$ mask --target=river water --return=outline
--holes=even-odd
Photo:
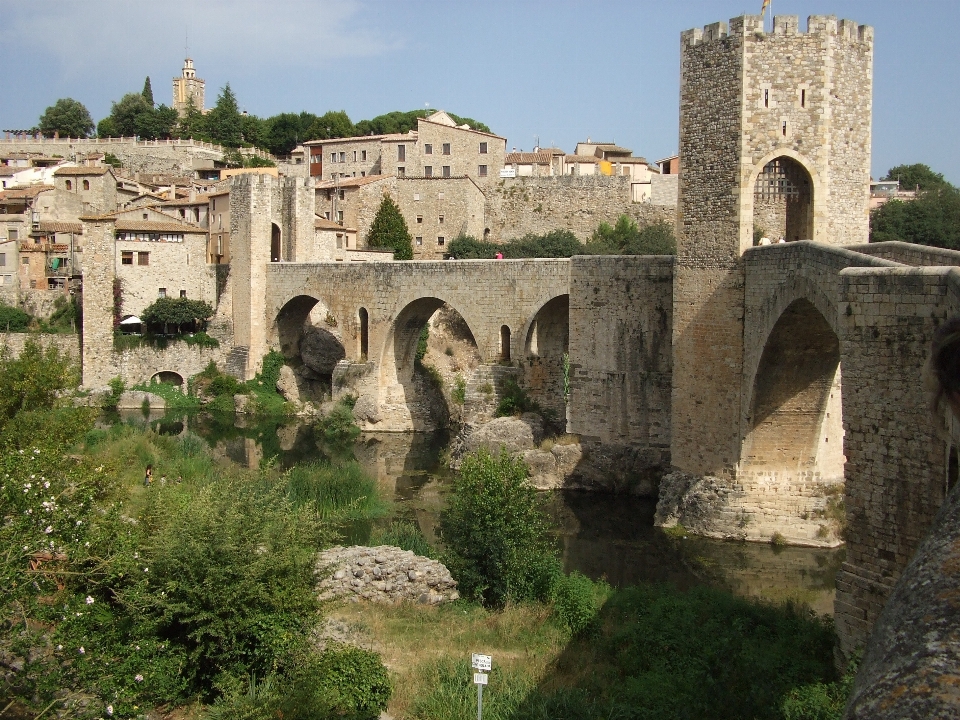
[[[556,522],[565,567],[619,587],[645,582],[668,582],[682,589],[704,584],[727,589],[739,595],[777,601],[791,600],[805,604],[819,614],[832,615],[836,574],[844,558],[844,549],[778,548],[764,544],[719,541],[692,536],[674,537],[653,526],[655,500],[593,493],[560,491],[546,495],[545,508]],[[385,433],[362,435],[353,447],[354,455],[369,475],[376,479],[382,496],[391,504],[390,516],[374,522],[385,524],[397,517],[415,522],[428,539],[435,540],[436,525],[450,486],[450,474],[442,460],[448,439],[444,433]],[[201,413],[189,417],[151,418],[151,425],[161,432],[177,434],[186,428],[204,438],[221,460],[253,467],[270,458],[282,468],[326,457],[311,425],[285,419],[251,422],[238,418]],[[368,523],[350,529],[348,541],[361,544],[367,541],[372,525]]]

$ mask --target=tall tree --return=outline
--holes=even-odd
[[[141,94],[150,106],[153,107],[155,104],[151,84],[150,78],[148,75],[145,80],[144,86]]]
[[[389,195],[385,194],[370,229],[367,240],[368,247],[375,248],[393,249],[395,260],[413,260],[412,236],[398,207]]]
[[[46,108],[39,120],[38,130],[46,137],[53,137],[57,132],[60,136],[81,138],[89,136],[94,129],[94,123],[86,107],[81,103],[71,98],[63,98],[56,101],[54,105]]]
[[[323,115],[316,118],[307,130],[304,138],[305,140],[326,139],[345,137],[352,137],[358,134],[354,125],[345,111],[329,111]]]
[[[236,98],[228,82],[222,89],[218,97],[216,105],[207,116],[207,129],[213,140],[227,147],[240,147],[242,140],[241,130],[242,126],[242,118]]]
[[[211,140],[207,127],[207,116],[203,114],[196,105],[193,96],[189,96],[187,106],[184,113],[178,120],[176,131],[177,136],[184,139],[189,138],[206,141]]]
[[[895,166],[889,170],[884,180],[899,180],[901,190],[911,191],[916,189],[923,190],[951,186],[941,173],[934,172],[927,164],[916,164]]]
[[[145,115],[149,116],[153,112],[153,108],[147,102],[141,93],[128,93],[122,97],[120,101],[112,104],[110,117],[117,133],[122,136],[130,136],[139,135],[141,130],[150,123],[150,119],[141,117]]]

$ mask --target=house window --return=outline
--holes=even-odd
[[[344,217],[344,213],[342,210],[338,210],[340,211],[337,211],[337,222],[341,224],[343,223]]]
[[[13,241],[18,240],[19,236],[19,228],[8,228],[7,235],[8,233],[8,240]]]
[[[451,170],[450,166],[443,166],[442,169],[442,173],[443,177],[450,177],[451,175]]]
[[[338,233],[336,235],[336,248],[338,249],[342,249],[343,245],[343,238],[342,234]]]
[[[183,289],[182,288],[179,292],[180,299],[181,298],[186,298],[187,296],[187,291]]]
[[[417,236],[415,240],[417,246],[422,246],[423,242],[423,240],[422,236]]]
[[[425,166],[424,169],[424,173],[425,177],[432,177],[433,175],[433,170],[432,166]]]
[[[166,288],[160,287],[162,288],[158,288],[158,298],[166,298],[167,296],[167,292]]]
[[[443,224],[444,220],[444,215],[440,214],[438,220],[440,224]]]
[[[450,143],[444,143],[442,146],[442,154],[445,155],[450,155],[451,153],[451,147]]]
[[[332,163],[336,163],[337,161],[337,153],[333,152],[331,154],[331,161]]]
[[[420,201],[420,195],[419,193],[415,193],[414,196],[414,201]]]
[[[28,266],[30,264],[30,260],[29,257],[23,257],[22,260],[22,265]]]
[[[345,190],[341,189],[339,191],[339,199],[344,200],[345,198]]]
[[[6,253],[0,253],[0,266],[6,266]]]
[[[363,150],[362,152],[361,150],[361,161],[366,161],[367,159],[367,151]]]
[[[405,161],[405,145],[397,145],[397,157],[398,161]]]
[[[326,220],[330,220],[331,219],[331,215],[330,211],[325,211],[324,214],[324,216]]]
[[[84,179],[82,182],[82,186],[83,190],[90,190],[90,185],[89,180]]]
[[[432,155],[433,153],[433,148],[432,144],[425,144],[424,147],[424,154],[427,155]]]
[[[397,171],[397,175],[400,177],[405,177],[405,167],[401,166],[398,166]]]
[[[345,152],[340,152],[339,162],[343,163],[347,162],[346,161],[346,152],[344,151]]]
[[[416,218],[416,222],[418,223],[422,223],[423,219],[422,215],[418,215]]]
[[[149,252],[137,252],[137,264],[140,266],[149,266]]]
[[[441,236],[437,237],[437,242],[438,246],[444,246],[445,244],[445,237]]]
[[[353,151],[353,161],[356,162],[357,160],[357,150]]]
[[[142,213],[142,219],[144,220],[148,220],[148,213]]]
[[[486,142],[480,142],[479,145],[479,153],[482,154],[487,154],[488,152],[488,143]]]
[[[438,200],[443,200],[445,196],[444,193],[445,192],[439,192],[438,195]]]
[[[70,180],[66,180],[65,185],[67,190],[72,190],[72,181]]]
[[[361,175],[359,176],[364,177],[365,177],[366,174],[365,171],[361,171]]]
[[[486,177],[488,173],[487,170],[488,165],[479,165],[478,171],[478,175],[481,177]]]
[[[123,251],[121,254],[121,265],[133,265],[133,251]]]

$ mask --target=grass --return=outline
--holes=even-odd
[[[569,639],[569,632],[549,621],[550,611],[546,605],[508,606],[500,612],[488,611],[477,605],[459,602],[437,607],[413,605],[383,606],[368,604],[341,606],[331,609],[327,614],[343,621],[360,631],[361,636],[372,641],[390,672],[395,690],[387,711],[396,718],[471,717],[470,712],[462,713],[462,700],[450,705],[449,684],[462,681],[472,689],[472,704],[465,703],[475,714],[476,692],[470,681],[469,660],[471,653],[478,652],[493,655],[495,669],[494,680],[501,676],[511,678],[526,691],[537,678],[543,676]],[[484,717],[493,718],[500,689],[491,686],[489,696],[492,705],[485,708]]]

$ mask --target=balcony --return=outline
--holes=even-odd
[[[69,245],[62,243],[39,243],[24,241],[20,243],[20,252],[53,252],[64,253],[69,252]]]

